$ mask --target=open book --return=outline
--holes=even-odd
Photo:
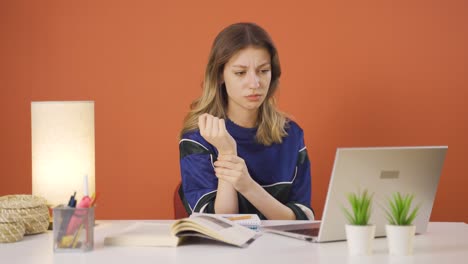
[[[190,217],[178,220],[172,224],[167,224],[147,222],[137,222],[121,232],[105,237],[104,241],[104,245],[124,246],[159,246],[174,247],[180,244],[183,237],[201,237],[219,241],[232,245],[240,247],[246,247],[258,237],[258,233],[246,227],[240,225],[223,217],[212,214],[197,214]]]
[[[241,225],[245,227],[247,227],[253,230],[260,231],[261,221],[257,214],[218,214],[216,215],[227,219]],[[193,212],[191,216],[192,217],[199,215],[205,215],[207,214],[201,213],[197,213]]]

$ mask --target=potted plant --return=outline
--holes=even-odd
[[[371,214],[371,210],[373,194],[369,194],[367,190],[362,191],[364,192],[350,193],[347,195],[347,199],[351,207],[351,211],[343,207],[343,211],[347,219],[349,224],[346,224],[345,228],[348,246],[348,248],[350,255],[372,255],[372,244],[375,233],[375,225],[368,224]]]
[[[404,196],[397,191],[388,202],[388,207],[385,211],[388,222],[386,226],[386,230],[389,252],[392,255],[412,255],[413,251],[413,242],[415,234],[416,226],[412,224],[417,215],[420,205],[415,206],[411,211],[411,207],[414,196],[408,194]]]

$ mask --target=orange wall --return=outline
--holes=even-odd
[[[281,108],[295,117],[306,132],[306,141],[313,166],[312,205],[321,217],[336,147],[420,145],[448,145],[449,149],[432,216],[433,221],[468,221],[468,109],[464,103],[468,97],[468,1],[322,1],[285,1],[292,4],[275,4],[270,1],[232,1],[222,4],[218,1],[117,1],[7,1],[0,1],[0,195],[31,192],[31,167],[30,102],[37,100],[95,100],[96,140],[96,188],[101,195],[97,214],[99,219],[139,219],[172,218],[172,192],[179,180],[178,153],[178,133],[191,101],[200,94],[204,68],[212,40],[223,27],[237,21],[255,21],[266,28],[277,43],[284,73],[278,98]]]

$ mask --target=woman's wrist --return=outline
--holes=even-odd
[[[258,188],[260,185],[256,182],[250,177],[248,177],[247,183],[241,188],[237,189],[237,191],[243,195],[245,197],[249,196],[250,194],[255,192],[256,188]]]
[[[234,149],[220,150],[218,150],[218,155],[233,155],[237,156],[237,150],[235,147]]]

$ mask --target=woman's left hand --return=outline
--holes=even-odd
[[[244,160],[236,155],[219,155],[216,162],[214,163],[215,169],[215,173],[218,178],[226,181],[232,184],[232,185],[238,192],[243,193],[248,190],[251,185],[253,181],[249,173],[246,165]]]

